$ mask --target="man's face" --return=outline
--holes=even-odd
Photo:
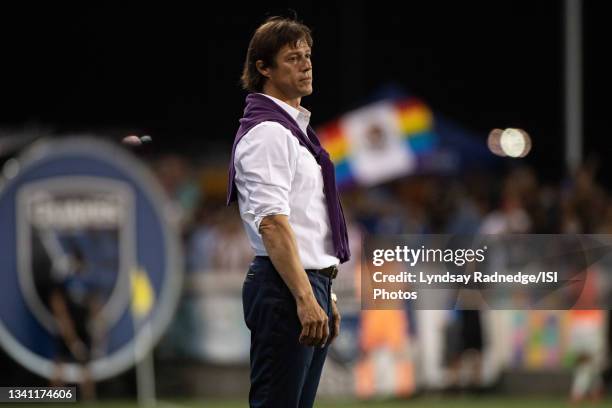
[[[268,76],[268,85],[273,86],[285,96],[288,98],[298,98],[304,96],[309,95],[313,92],[312,85],[312,73],[311,50],[306,41],[300,40],[295,47],[289,44],[280,49],[276,56],[275,62],[275,66],[267,68],[261,71]]]

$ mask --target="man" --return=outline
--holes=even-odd
[[[337,264],[350,258],[346,227],[335,183],[334,167],[309,124],[310,112],[300,106],[301,98],[312,93],[311,35],[309,29],[298,21],[273,16],[256,30],[249,45],[242,77],[243,88],[251,92],[247,97],[245,112],[235,139],[229,173],[228,204],[237,197],[243,223],[256,256],[248,272],[243,288],[243,304],[245,320],[251,332],[251,385],[249,400],[251,407],[312,407],[328,346],[339,333],[340,316],[331,292],[331,282],[337,272]]]
[[[67,275],[50,283],[49,306],[56,321],[59,334],[56,345],[53,376],[51,380],[51,386],[64,386],[63,377],[64,364],[72,362],[78,363],[82,369],[81,392],[84,400],[92,401],[95,397],[95,384],[91,375],[90,363],[92,358],[91,351],[94,341],[89,326],[99,308],[96,285],[91,278],[83,252],[78,245],[74,244],[68,248],[70,255],[70,266],[66,269]]]

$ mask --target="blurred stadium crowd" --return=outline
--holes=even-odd
[[[543,311],[483,311],[361,310],[359,301],[360,247],[363,234],[487,234],[520,233],[546,234],[565,233],[612,234],[612,201],[609,193],[597,181],[597,164],[588,162],[570,177],[558,183],[541,182],[534,169],[525,165],[509,166],[503,175],[481,172],[450,175],[425,174],[403,177],[372,188],[351,187],[343,192],[343,203],[349,223],[353,260],[343,265],[334,286],[343,312],[343,333],[334,346],[324,372],[320,393],[331,395],[356,395],[363,398],[379,396],[409,396],[424,390],[502,388],[508,391],[569,392],[576,401],[602,396],[610,375],[611,326],[609,312],[597,310]],[[161,184],[180,214],[186,263],[184,294],[175,319],[158,349],[159,358],[196,360],[204,364],[239,366],[248,364],[248,333],[242,322],[240,295],[242,281],[253,255],[243,231],[237,208],[225,206],[226,168],[221,166],[194,165],[187,157],[172,154],[156,158],[151,164]],[[612,287],[606,287],[608,279],[595,279],[610,272],[601,269],[587,285],[586,296],[611,296]]]

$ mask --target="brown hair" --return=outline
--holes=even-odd
[[[256,66],[256,61],[261,60],[265,67],[271,66],[274,67],[275,62],[275,58],[280,49],[289,43],[295,48],[299,40],[305,40],[310,48],[313,45],[310,29],[306,26],[297,20],[284,17],[275,16],[269,18],[261,25],[257,29],[251,39],[248,49],[241,79],[242,87],[246,90],[253,92],[262,92],[266,79],[258,70]]]

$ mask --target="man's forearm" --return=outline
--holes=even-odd
[[[272,215],[264,218],[261,223],[259,231],[261,233],[264,245],[274,266],[298,302],[306,300],[314,295],[307,275],[300,260],[298,246],[292,229],[288,221],[288,217],[284,215]]]
[[[323,346],[329,337],[328,317],[315,298],[309,279],[304,269],[299,256],[299,252],[295,236],[286,216],[282,215],[274,215],[263,218],[259,230],[271,261],[285,283],[289,288],[295,298],[297,307],[297,315],[302,327],[298,342],[310,346]]]

